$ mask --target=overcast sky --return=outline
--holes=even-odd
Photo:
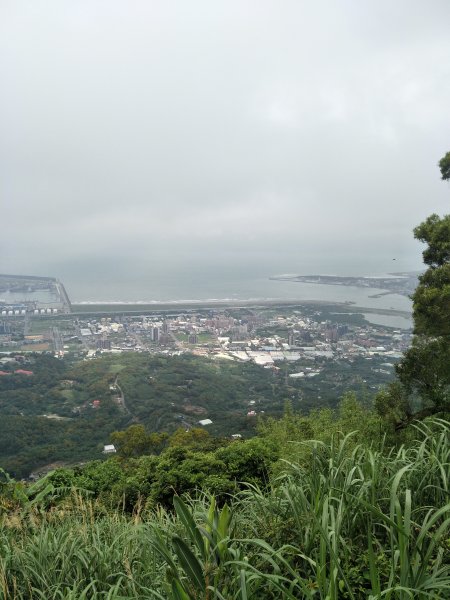
[[[391,269],[393,256],[400,268],[419,268],[421,245],[412,239],[411,229],[432,212],[449,213],[450,186],[440,180],[436,162],[450,147],[450,2],[446,0],[273,0],[179,0],[2,0],[0,4],[0,149],[1,189],[0,272],[57,275],[74,285],[81,277],[94,282],[101,271],[119,277],[136,264],[148,276],[160,268],[169,273],[214,267],[220,272],[274,273],[311,271],[336,272],[339,261],[344,271],[366,263],[370,271]]]

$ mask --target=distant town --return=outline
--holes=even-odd
[[[90,420],[101,410],[113,411],[105,422],[109,425],[99,433],[105,453],[109,452],[107,443],[109,432],[128,423],[146,422],[152,430],[205,427],[215,435],[229,435],[234,439],[249,435],[254,429],[257,417],[281,413],[286,399],[304,413],[316,408],[336,405],[340,397],[350,390],[363,394],[375,394],[394,379],[395,366],[411,343],[412,331],[370,323],[364,318],[368,310],[346,304],[318,302],[245,304],[205,306],[71,305],[61,282],[55,279],[15,279],[9,276],[8,287],[3,283],[4,300],[0,306],[0,378],[8,390],[10,384],[19,390],[12,407],[6,397],[3,409],[20,415],[44,418],[62,426],[78,418]],[[51,395],[39,387],[46,355],[56,358],[62,369],[75,368],[69,378],[62,377]],[[161,370],[167,362],[185,374],[175,385],[172,371],[167,385]],[[19,392],[25,381],[36,388],[34,403],[23,402]],[[75,373],[90,372],[90,384],[79,389],[74,385]],[[224,371],[232,373],[224,388],[214,389],[214,378]],[[195,373],[204,381],[193,391],[190,386]],[[24,295],[20,302],[4,302],[13,295]],[[154,393],[155,376],[158,381],[158,394]],[[389,317],[396,311],[385,310],[384,314]],[[106,379],[101,374],[105,367],[108,372]]]
[[[72,356],[92,360],[106,353],[121,353],[125,352],[177,354],[186,353],[235,361],[251,361],[264,367],[278,369],[282,363],[303,365],[298,369],[288,368],[290,378],[313,377],[319,373],[323,362],[349,360],[358,357],[384,357],[387,370],[399,359],[403,351],[410,346],[411,331],[369,324],[357,309],[346,306],[309,303],[297,306],[285,305],[198,307],[142,310],[142,314],[109,307],[109,312],[92,313],[92,307],[72,307],[62,283],[55,279],[11,276],[0,276],[0,289],[5,293],[24,293],[24,300],[20,303],[0,303],[0,353],[17,352],[52,352],[57,357]],[[44,291],[52,295],[53,301],[29,299],[34,293]],[[91,312],[78,312],[73,308],[77,309]]]

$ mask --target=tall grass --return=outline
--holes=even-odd
[[[306,467],[288,463],[288,468],[269,495],[254,489],[248,490],[239,507],[253,535],[259,535],[266,530],[274,547],[289,544],[298,572],[312,584],[311,596],[331,599],[340,597],[405,598],[450,597],[450,502],[448,485],[450,461],[449,423],[435,419],[431,426],[417,425],[419,439],[414,446],[386,452],[384,448],[374,451],[363,446],[352,447],[347,436],[328,445],[317,442],[308,442],[310,461]]]
[[[99,505],[77,494],[44,511],[36,504],[21,513],[5,513],[0,528],[0,600],[44,599],[165,598],[181,600],[306,598],[328,600],[341,598],[400,599],[450,598],[450,507],[449,500],[450,448],[450,423],[440,420],[416,426],[417,441],[413,445],[393,450],[354,445],[352,436],[335,436],[330,444],[313,441],[305,442],[303,454],[309,457],[300,464],[286,462],[285,472],[275,480],[269,493],[250,486],[223,507],[204,494],[191,498],[174,498],[174,512],[162,510],[146,512],[138,508],[132,517],[116,512],[108,513]]]

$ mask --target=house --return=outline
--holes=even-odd
[[[104,445],[104,448],[103,453],[106,454],[112,454],[117,452],[115,446],[112,444],[108,445]]]

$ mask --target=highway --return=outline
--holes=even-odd
[[[56,327],[52,327],[52,331],[54,350],[55,354],[59,355],[64,352],[64,346],[61,334],[58,328]]]

